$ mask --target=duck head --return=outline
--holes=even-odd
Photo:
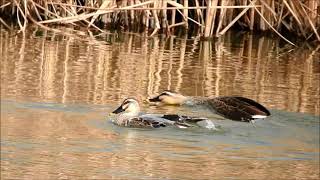
[[[140,111],[140,109],[139,104],[137,100],[133,98],[129,98],[125,99],[122,103],[117,109],[112,112],[112,113],[116,114],[123,113],[127,113],[133,115],[138,115]]]
[[[150,102],[159,102],[170,105],[180,105],[184,103],[187,99],[188,98],[182,95],[172,91],[167,90],[165,91],[164,91],[160,94],[159,95],[149,99]]]

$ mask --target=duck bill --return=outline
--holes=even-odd
[[[155,96],[157,97],[151,98],[148,100],[151,102],[160,102],[161,101],[159,97],[160,96]]]
[[[121,106],[119,107],[111,113],[116,114],[118,114],[126,110],[121,107],[123,106]]]

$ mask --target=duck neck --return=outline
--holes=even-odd
[[[120,116],[124,118],[130,118],[135,117],[139,115],[139,114],[138,110],[137,112],[126,112],[121,114]]]
[[[117,124],[120,125],[127,125],[125,124],[129,122],[131,118],[136,117],[139,115],[139,111],[134,111],[132,112],[125,112],[119,115],[119,116],[116,121]]]
[[[192,105],[190,106],[195,105],[202,105],[206,103],[205,99],[203,99],[199,97],[187,97],[187,98],[184,103],[186,105]]]
[[[171,104],[177,104],[182,105],[189,101],[190,99],[191,101],[191,98],[187,96],[181,96],[183,95],[178,96],[175,100],[174,103]]]
[[[123,114],[124,116],[131,117],[138,116],[140,111],[140,107],[138,106],[129,106],[129,108],[127,108],[125,112]]]

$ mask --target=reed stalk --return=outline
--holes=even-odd
[[[183,12],[184,20],[186,23],[185,22],[185,27],[188,28],[188,19],[187,21],[188,17],[188,9],[187,8],[189,7],[188,2],[188,0],[184,0],[183,4],[185,8],[184,10],[183,8]]]

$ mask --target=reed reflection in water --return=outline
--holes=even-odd
[[[240,95],[254,99],[273,109],[319,114],[319,53],[316,49],[281,47],[278,41],[263,37],[255,38],[251,35],[244,35],[233,39],[231,34],[215,41],[201,41],[196,37],[192,39],[173,37],[154,37],[149,39],[144,37],[127,34],[120,35],[114,34],[106,35],[100,38],[105,40],[88,39],[80,40],[75,38],[61,37],[48,33],[44,31],[42,36],[35,36],[30,33],[28,37],[15,36],[10,38],[10,34],[6,32],[1,32],[1,50],[2,60],[1,67],[2,87],[1,91],[3,97],[26,98],[43,101],[62,102],[83,102],[97,104],[118,101],[130,95],[142,98],[153,95],[165,89],[171,89],[187,95],[206,96]]]
[[[261,179],[266,178],[317,178],[319,173],[319,97],[320,59],[319,48],[297,47],[283,45],[277,40],[264,37],[256,37],[249,34],[228,34],[222,38],[211,41],[202,41],[197,37],[190,38],[173,36],[167,37],[161,36],[146,38],[142,35],[130,34],[108,34],[87,38],[66,37],[42,30],[30,31],[23,36],[0,30],[1,76],[1,174],[1,178],[28,178],[35,175],[41,179],[52,178],[130,178],[134,179],[151,177],[162,178],[209,178],[220,177]],[[227,129],[223,132],[191,131],[183,131],[168,129],[154,131],[120,128],[105,121],[106,114],[126,97],[136,97],[142,101],[166,88],[193,96],[213,96],[238,95],[251,98],[269,107],[274,115],[270,120],[257,124],[255,128],[247,124],[230,122],[235,129]],[[157,108],[142,104],[145,111],[162,113],[166,112],[195,113],[179,107],[163,107]]]

